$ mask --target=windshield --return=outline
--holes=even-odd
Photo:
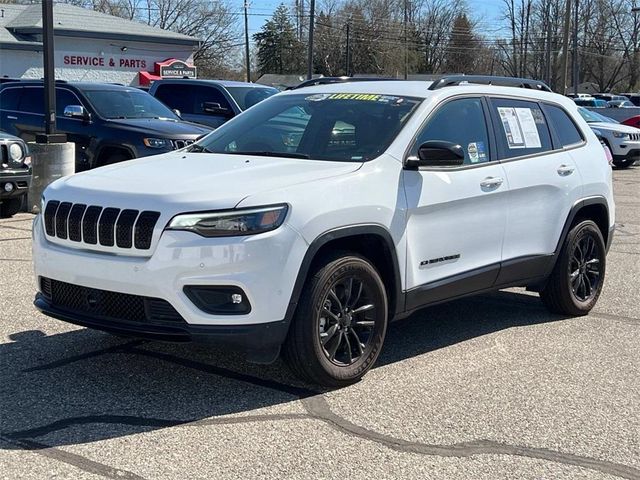
[[[242,111],[247,109],[263,100],[272,96],[279,92],[277,89],[269,87],[225,87],[234,99]]]
[[[262,102],[219,128],[192,147],[192,151],[199,152],[277,156],[323,160],[362,162],[376,157],[386,150],[420,102],[420,99],[405,97],[374,94],[307,94],[279,95]]]
[[[111,119],[132,119],[155,118],[164,118],[174,120],[180,119],[166,106],[149,94],[143,91],[123,89],[124,90],[89,90],[84,92],[86,96],[99,115],[104,118]]]
[[[588,110],[585,108],[578,108],[580,114],[587,123],[596,123],[600,122],[609,123],[618,123],[618,122],[608,117],[606,117],[595,112]]]

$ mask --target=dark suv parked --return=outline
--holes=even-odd
[[[0,131],[0,218],[11,217],[19,211],[23,203],[31,182],[31,169],[29,152],[26,143],[19,138]]]
[[[79,171],[124,160],[158,154],[184,147],[211,130],[207,127],[183,121],[167,107],[147,93],[135,88],[112,84],[56,82],[57,129],[61,133],[66,133],[69,141],[76,143],[76,170]],[[5,82],[0,87],[0,128],[29,142],[34,140],[37,133],[44,132],[44,94],[42,81]]]
[[[275,88],[257,84],[233,81],[182,79],[168,79],[155,81],[148,92],[171,108],[179,111],[182,118],[216,128],[241,112],[278,92]]]

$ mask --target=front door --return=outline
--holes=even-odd
[[[492,286],[498,274],[506,222],[506,196],[508,189],[504,171],[491,147],[485,103],[480,97],[453,99],[437,108],[419,133],[408,155],[417,155],[418,146],[429,140],[440,140],[459,144],[465,152],[464,165],[457,167],[422,167],[416,171],[404,170],[404,184],[408,203],[407,234],[407,262],[406,277],[408,309],[488,288]]]

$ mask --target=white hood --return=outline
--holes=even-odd
[[[173,152],[157,156],[123,162],[60,179],[52,184],[45,192],[45,198],[84,204],[160,211],[164,214],[203,210],[233,208],[243,199],[252,195],[293,185],[352,172],[361,167],[361,163],[323,161],[236,155]]]
[[[622,124],[611,123],[605,122],[589,122],[588,125],[592,128],[600,130],[614,131],[619,132],[631,134],[636,134],[640,133],[640,129]]]

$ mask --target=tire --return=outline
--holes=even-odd
[[[587,315],[595,305],[600,295],[605,278],[606,264],[606,250],[602,234],[596,224],[590,220],[584,220],[572,227],[565,240],[555,266],[544,289],[540,292],[540,297],[549,311],[560,314],[574,316]]]
[[[356,383],[374,365],[384,341],[388,319],[388,303],[385,287],[378,273],[368,260],[355,254],[343,252],[325,258],[311,274],[307,280],[283,349],[285,360],[296,375],[307,382],[327,387],[340,387]]]
[[[613,165],[618,168],[625,169],[631,167],[637,161],[634,159],[626,159],[624,160],[615,161],[614,160]]]
[[[19,212],[23,204],[24,196],[20,196],[20,197],[3,200],[0,206],[0,218],[9,218]]]

